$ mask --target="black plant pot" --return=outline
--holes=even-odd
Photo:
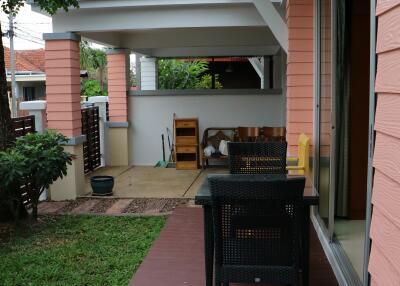
[[[92,195],[95,196],[110,196],[114,193],[112,192],[114,185],[114,177],[110,176],[95,176],[91,177],[91,186],[93,191]]]

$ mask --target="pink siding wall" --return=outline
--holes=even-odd
[[[79,42],[71,40],[47,40],[45,46],[45,55],[46,87],[47,109],[48,128],[52,129],[56,129],[68,137],[73,137],[81,135],[80,79],[79,46]]]
[[[377,6],[378,26],[377,51],[378,57],[376,83],[375,89],[378,95],[375,126],[376,134],[376,141],[374,159],[375,172],[372,201],[374,208],[371,229],[372,246],[369,269],[372,279],[372,286],[383,286],[400,285],[400,151],[400,41],[400,0],[378,0]]]
[[[108,67],[108,84],[109,106],[109,117],[111,122],[128,122],[128,100],[127,95],[128,91],[129,71],[129,56],[126,52],[122,50],[121,53],[115,53],[107,55]]]
[[[287,21],[289,32],[289,39],[287,65],[287,133],[289,154],[293,156],[297,154],[298,137],[300,133],[305,133],[312,138],[313,130],[313,39],[314,35],[313,24],[313,0],[287,0]]]

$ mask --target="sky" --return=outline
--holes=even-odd
[[[35,12],[31,11],[31,5],[26,5],[22,7],[18,14],[14,19],[15,31],[14,45],[16,50],[29,49],[35,49],[44,48],[44,42],[42,39],[42,33],[47,33],[52,32],[51,18]],[[1,24],[3,32],[7,31],[9,26],[8,24],[9,20],[7,15],[1,12],[0,16]],[[9,41],[7,37],[3,37],[4,45],[9,47]]]
[[[22,50],[37,49],[44,48],[44,42],[42,39],[42,33],[52,33],[52,27],[51,18],[36,12],[32,11],[30,5],[24,5],[20,10],[18,14],[14,20],[15,31],[14,46],[16,50]],[[2,29],[3,33],[7,31],[9,26],[9,20],[6,14],[1,12],[0,17]],[[136,59],[135,55],[132,54],[130,58],[131,62],[131,66],[135,66]],[[9,47],[9,40],[7,37],[3,37],[3,42],[5,46]],[[96,48],[102,48],[103,46],[96,44],[91,45]]]

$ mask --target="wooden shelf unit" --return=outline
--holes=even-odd
[[[198,169],[200,165],[199,152],[199,133],[198,126],[199,126],[197,118],[174,118],[174,128],[175,144],[176,146],[175,151],[176,169],[181,170],[189,170]]]

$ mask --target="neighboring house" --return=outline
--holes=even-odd
[[[51,57],[46,58],[47,90],[47,105],[48,127],[57,129],[72,139],[68,150],[80,157],[82,152],[81,122],[79,84],[79,40],[84,37],[111,47],[108,57],[109,114],[107,148],[108,164],[117,166],[145,162],[151,155],[160,158],[158,138],[172,120],[174,111],[181,117],[200,117],[200,129],[211,126],[286,126],[290,156],[296,155],[298,134],[305,133],[312,138],[312,176],[315,189],[320,195],[320,205],[312,211],[311,217],[340,285],[400,286],[400,80],[400,40],[400,3],[393,0],[198,0],[189,1],[173,0],[123,1],[81,0],[80,8],[67,13],[61,11],[53,17],[53,33],[44,35],[46,51]],[[282,63],[275,65],[276,89],[210,90],[194,91],[156,90],[156,58],[227,57],[231,56],[254,57],[276,56]],[[142,55],[141,90],[133,91],[128,89],[129,73],[129,56],[131,52]],[[63,189],[60,182],[58,188],[74,196],[78,195],[83,183],[80,161],[76,159],[69,175],[73,177]],[[267,69],[261,61],[254,61],[265,81]]]
[[[16,77],[17,87],[16,86],[17,100],[20,101],[27,101],[43,99],[45,98],[45,84],[46,80],[45,69],[45,53],[44,49],[39,49],[35,50],[15,50]],[[11,74],[10,55],[10,51],[8,47],[4,47],[7,78],[9,89],[11,86]]]

